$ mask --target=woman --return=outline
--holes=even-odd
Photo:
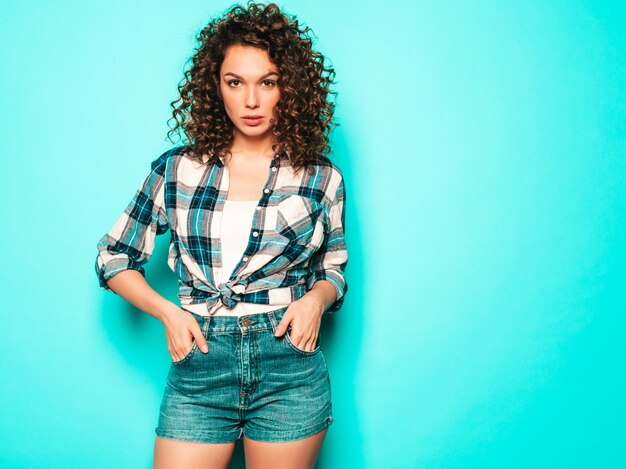
[[[324,67],[324,56],[312,50],[306,29],[282,13],[277,5],[248,4],[248,10],[238,5],[202,30],[192,65],[179,89],[180,99],[172,103],[176,131],[183,130],[191,143],[167,151],[152,162],[151,170],[126,210],[100,242],[95,267],[102,287],[115,292],[140,309],[162,321],[172,361],[161,405],[154,447],[154,468],[227,468],[237,439],[243,438],[247,468],[313,468],[332,416],[330,380],[318,337],[322,314],[340,309],[347,289],[344,273],[348,258],[344,237],[345,193],[342,171],[326,157],[334,107],[327,99],[335,70]],[[143,267],[153,252],[155,236],[170,230],[171,238],[168,264],[179,277],[179,306],[158,295],[145,280]]]

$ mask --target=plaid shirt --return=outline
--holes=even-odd
[[[347,263],[347,250],[344,237],[345,210],[345,192],[342,171],[327,158],[313,166],[313,171],[293,171],[287,155],[275,156],[268,169],[269,176],[254,214],[247,247],[227,282],[217,285],[215,279],[220,279],[222,266],[220,239],[221,216],[229,185],[229,171],[221,157],[216,164],[207,164],[208,156],[204,156],[204,164],[191,160],[185,153],[186,147],[179,146],[164,153],[151,163],[151,169],[128,206],[109,232],[100,239],[95,266],[101,288],[110,290],[105,281],[122,271],[133,268],[145,276],[143,265],[151,258],[156,236],[171,231],[168,265],[179,277],[179,298],[181,305],[205,302],[210,315],[222,304],[231,309],[240,301],[261,304],[287,304],[300,298],[319,280],[328,280],[337,289],[337,299],[326,311],[333,312],[341,309],[348,287],[343,273]]]

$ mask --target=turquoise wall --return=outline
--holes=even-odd
[[[331,58],[337,73],[337,128],[333,136],[335,161],[346,173],[349,294],[341,311],[324,320],[322,346],[331,371],[334,419],[320,457],[319,468],[626,468],[625,438],[626,218],[626,5],[622,2],[590,1],[464,2],[333,2],[282,1],[284,8],[316,31],[318,48]],[[1,286],[3,309],[0,402],[0,467],[57,468],[149,467],[159,404],[170,360],[161,323],[99,287],[93,268],[97,242],[123,211],[156,156],[172,146],[164,139],[172,101],[197,30],[231,4],[224,2],[81,2],[4,2],[0,32],[2,127],[3,272]],[[164,235],[147,267],[148,280],[160,292],[175,301],[177,280],[165,264],[168,235]],[[243,467],[241,446],[231,467]]]

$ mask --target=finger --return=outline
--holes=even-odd
[[[186,345],[182,350],[182,351],[177,354],[177,359],[175,360],[181,360],[190,353],[192,348],[193,348],[193,340],[190,345]]]
[[[292,315],[287,313],[286,312],[282,319],[277,326],[275,332],[275,336],[282,336],[287,329],[292,320]]]
[[[300,342],[299,348],[306,351],[312,351],[313,347],[310,345],[312,344],[311,339],[302,338]]]
[[[312,351],[314,350],[316,346],[317,336],[312,336],[306,343],[306,347],[303,349],[308,351]]]
[[[304,339],[300,339],[295,342],[297,347],[298,348],[305,351],[308,351],[307,344],[307,343]]]
[[[308,340],[305,336],[296,334],[293,333],[293,328],[290,334],[290,338],[293,344],[298,348],[302,350],[308,351],[308,347],[307,346]]]
[[[193,346],[193,340],[189,346],[185,344],[180,346],[176,345],[172,345],[172,347],[168,349],[172,357],[173,361],[178,361],[184,358],[191,350]]]
[[[192,333],[193,335],[197,345],[202,352],[206,353],[208,352],[208,345],[203,333],[202,332],[197,322],[194,328],[193,326]]]

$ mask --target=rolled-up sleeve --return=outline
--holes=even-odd
[[[312,289],[314,284],[320,280],[327,280],[337,289],[337,297],[334,303],[327,309],[326,313],[336,312],[342,307],[345,295],[349,289],[345,276],[345,271],[348,260],[348,253],[345,238],[345,188],[342,173],[337,173],[339,179],[332,203],[329,208],[327,229],[324,242],[318,251],[313,254],[310,264],[310,274],[307,278],[307,286],[308,290]]]
[[[145,276],[143,265],[148,262],[154,249],[155,237],[168,231],[169,225],[164,204],[164,180],[166,161],[166,152],[151,163],[151,171],[145,178],[128,206],[109,231],[99,241],[97,245],[98,251],[95,264],[95,268],[101,288],[112,291],[107,285],[107,281],[120,272],[131,269],[136,270]]]

